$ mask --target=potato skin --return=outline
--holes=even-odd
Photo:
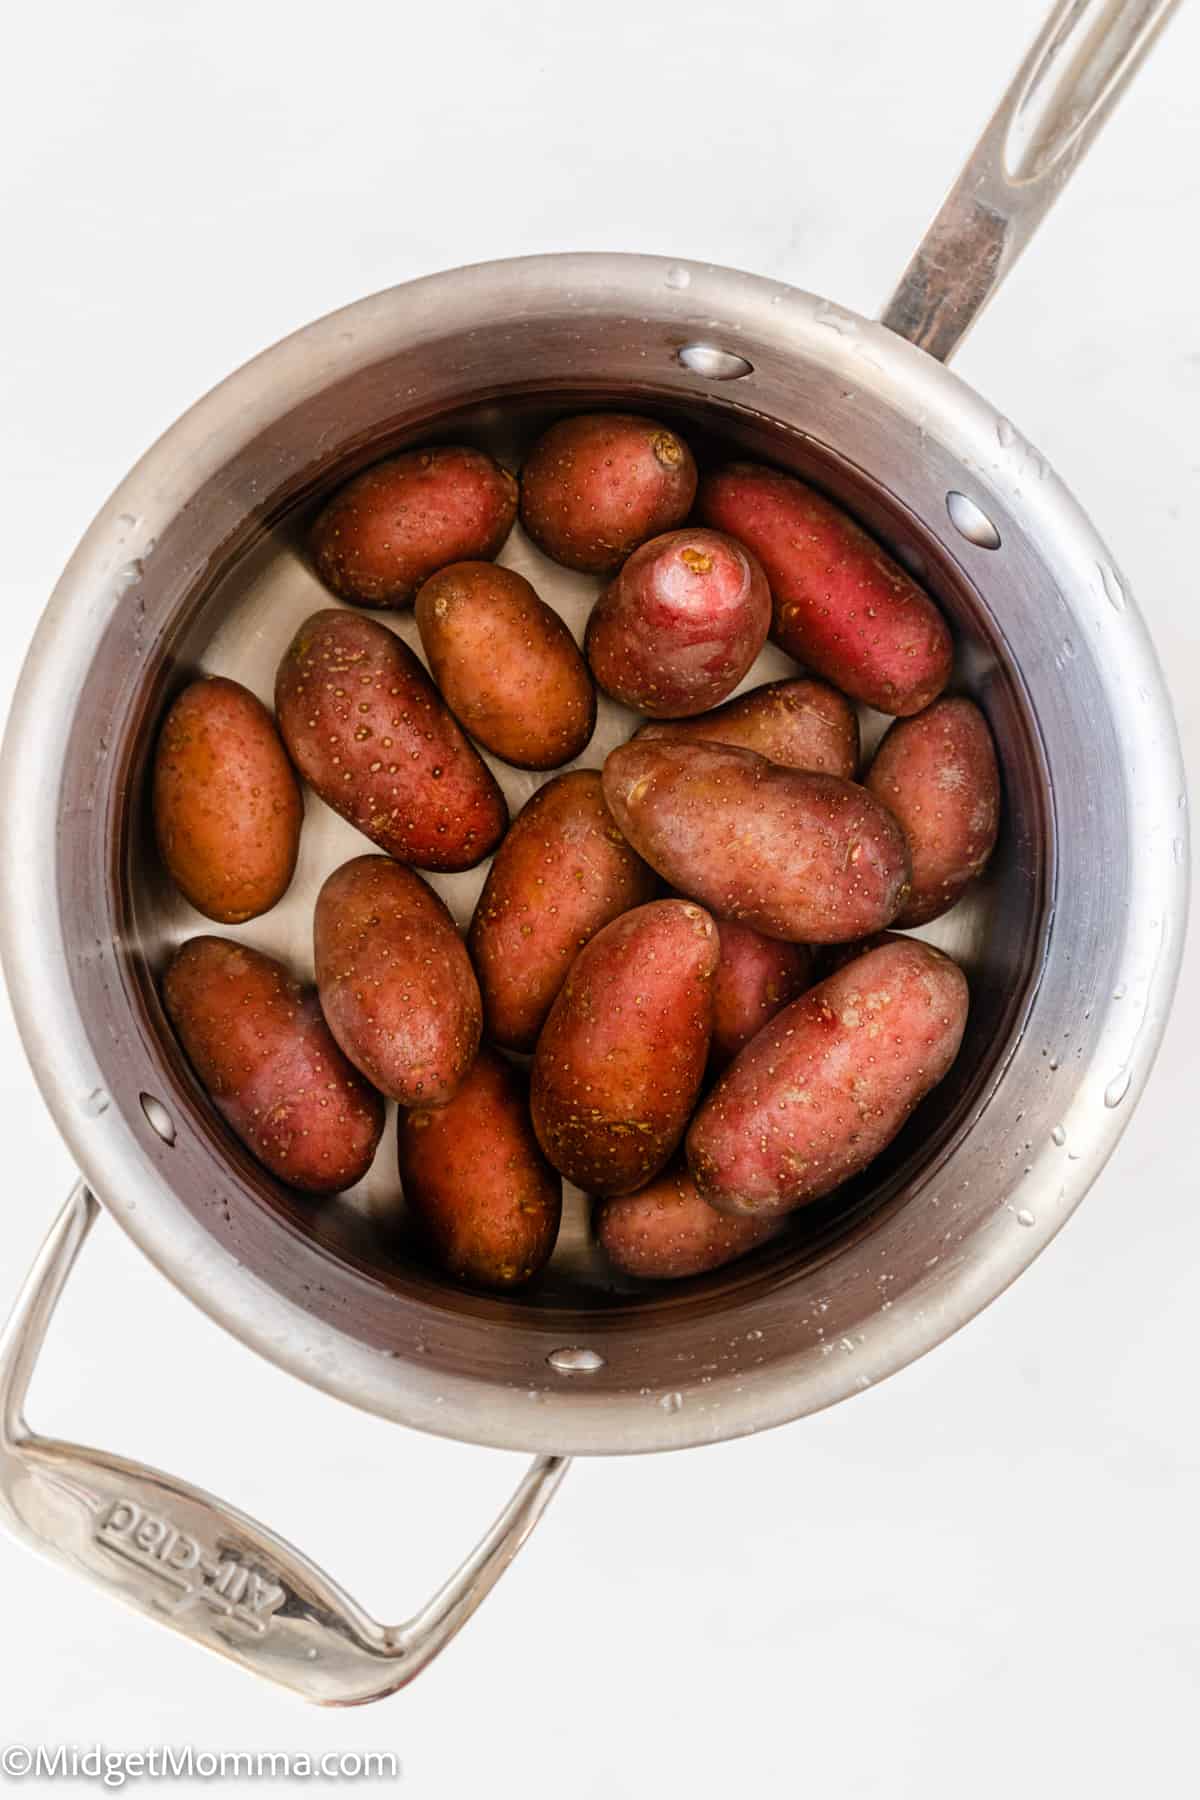
[[[175,699],[162,726],[155,753],[152,780],[152,808],[159,851],[175,884],[198,911],[221,923],[241,923],[268,911],[288,889],[296,864],[303,813],[301,790],[269,711],[248,689],[221,676],[192,681]]]
[[[639,1191],[599,1201],[593,1216],[593,1231],[610,1262],[625,1274],[648,1280],[676,1279],[708,1273],[751,1251],[774,1233],[774,1221],[749,1215],[735,1216],[720,1213],[702,1198],[685,1166],[680,1161]]]
[[[478,449],[456,446],[406,452],[364,470],[338,491],[320,514],[312,530],[311,549],[318,573],[335,594],[353,604],[376,608],[400,608],[409,605],[420,583],[441,566],[465,559],[491,559],[500,551],[516,517],[517,483],[513,476]]]
[[[395,859],[428,870],[451,871],[473,867],[491,851],[507,827],[507,807],[496,781],[449,712],[416,656],[395,634],[377,622],[341,609],[316,612],[300,627],[279,666],[276,681],[276,707],[283,738],[300,773],[324,801]]]
[[[420,588],[414,607],[423,649],[444,700],[466,731],[499,757],[517,767],[538,770],[556,768],[580,754],[594,732],[597,697],[586,664],[565,622],[538,597],[530,582],[513,570],[489,562],[463,561],[436,572]]]
[[[810,984],[813,958],[807,946],[768,937],[735,921],[723,920],[718,923],[720,954],[714,985],[714,1015],[710,1054],[710,1069],[723,1069],[770,1019]]]
[[[213,935],[191,938],[174,955],[162,980],[165,1007],[199,1080],[230,1128],[269,1171],[291,1186],[315,1194],[337,1193],[361,1179],[370,1167],[385,1123],[383,1099],[341,1053],[322,1015],[314,988],[302,988],[281,962],[250,947]]]
[[[912,863],[912,890],[895,923],[911,928],[932,920],[948,910],[988,862],[997,840],[1000,811],[1000,778],[991,732],[980,709],[969,698],[943,698],[920,714],[892,725],[881,741],[864,784],[898,819],[908,839]]]
[[[485,1045],[451,1100],[442,1107],[399,1112],[398,1155],[403,1193],[437,1263],[456,1278],[489,1288],[508,1289],[529,1281],[544,1267],[554,1248],[561,1218],[562,1184],[541,1153],[530,1122],[526,1077]]]
[[[793,476],[753,463],[734,463],[709,475],[699,488],[698,513],[703,522],[738,538],[759,558],[770,584],[774,603],[772,638],[788,653],[856,699],[891,715],[908,715],[923,709],[940,693],[951,673],[953,650],[949,629],[933,601],[887,553],[839,508]]]
[[[769,1218],[827,1194],[868,1165],[889,1144],[919,1102],[943,1078],[957,1054],[967,1016],[968,992],[964,975],[950,959],[918,939],[903,939],[868,951],[785,1008],[741,1053],[699,1110],[687,1135],[687,1162],[701,1195],[720,1211]]]
[[[604,767],[604,795],[618,826],[637,852],[674,887],[702,903],[718,917],[737,920],[771,937],[807,943],[836,942],[868,934],[889,924],[906,897],[909,874],[907,842],[892,815],[864,789],[833,776],[780,767],[749,751],[716,744],[635,740],[612,751]]]
[[[481,1037],[482,1011],[477,981],[457,926],[441,898],[414,872],[384,856],[365,855],[347,863],[328,876],[319,893],[314,916],[314,957],[318,994],[329,1027],[344,1054],[381,1092],[405,1106],[438,1106],[450,1100],[476,1055]]]
[[[564,1176],[595,1196],[629,1192],[642,1186],[663,1168],[682,1137],[698,1093],[707,1058],[712,1018],[712,986],[719,946],[715,924],[704,910],[686,901],[663,900],[635,909],[605,926],[578,955],[538,1040],[532,1069],[531,1106],[534,1128],[545,1155]]]
[[[770,592],[758,562],[743,547],[721,533],[697,528],[673,532],[652,539],[634,552],[599,597],[588,620],[585,645],[588,662],[600,687],[615,699],[654,718],[679,718],[701,713],[723,700],[744,677],[765,643],[771,616]]]
[[[636,734],[638,739],[718,743],[752,751],[782,766],[835,775],[850,781],[856,777],[860,750],[858,717],[851,703],[837,689],[817,679],[795,678],[762,685],[709,712],[687,720],[650,722]]]
[[[898,931],[886,930],[863,938],[836,945],[823,946],[817,953],[816,968],[818,979],[823,980],[867,952],[888,943],[905,943],[911,940]]]
[[[487,1035],[501,1048],[530,1052],[577,953],[606,923],[654,898],[658,880],[620,834],[604,801],[599,771],[582,770],[565,773],[538,789],[518,815],[495,857],[470,925],[468,943],[481,988]]]
[[[565,418],[553,424],[533,446],[520,472],[520,511],[522,523],[535,544],[557,562],[572,569],[601,574],[613,572],[642,542],[683,524],[696,494],[697,470],[689,447],[674,431],[645,416],[617,413],[594,413]]]

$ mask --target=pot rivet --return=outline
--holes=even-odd
[[[1001,543],[1000,533],[992,521],[972,499],[957,490],[950,490],[946,497],[946,506],[951,521],[962,536],[979,547],[991,550],[999,548]]]
[[[702,343],[693,343],[681,347],[677,353],[677,361],[686,369],[709,380],[724,381],[745,377],[753,372],[753,365],[742,356]]]
[[[176,1133],[174,1123],[162,1102],[155,1097],[144,1092],[139,1095],[142,1111],[151,1127],[166,1144],[170,1145],[175,1142]]]
[[[586,1347],[566,1346],[551,1352],[546,1359],[547,1363],[558,1372],[562,1374],[594,1373],[606,1366],[606,1359],[594,1350]]]

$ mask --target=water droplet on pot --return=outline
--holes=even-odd
[[[1172,850],[1174,862],[1178,865],[1182,865],[1185,859],[1185,853],[1186,847],[1184,838],[1176,837],[1172,843]]]
[[[104,1088],[98,1087],[90,1092],[84,1101],[83,1106],[86,1115],[90,1117],[98,1117],[102,1115],[108,1110],[110,1103],[110,1096]]]
[[[690,284],[690,272],[685,268],[679,265],[674,265],[668,269],[665,279],[669,289],[680,290],[686,289]]]
[[[1036,1223],[1035,1215],[1027,1209],[1020,1209],[1015,1215],[1018,1223],[1022,1226],[1027,1228],[1033,1227]]]
[[[678,1412],[683,1406],[683,1397],[680,1392],[676,1391],[663,1395],[659,1402],[661,1409],[669,1413]]]
[[[999,418],[996,425],[996,434],[1000,445],[1004,448],[1011,448],[1017,441],[1017,433],[1011,422],[1006,418]]]
[[[1123,612],[1127,604],[1127,596],[1121,579],[1111,565],[1098,562],[1097,567],[1106,599],[1116,611]]]
[[[822,301],[818,307],[814,316],[817,323],[827,327],[846,337],[854,337],[857,333],[857,322],[850,316],[827,301]]]
[[[1060,1124],[1053,1129],[1052,1136],[1052,1140],[1056,1146],[1061,1147],[1066,1143],[1067,1134],[1064,1126]]]
[[[1110,1081],[1104,1092],[1104,1102],[1106,1107],[1113,1109],[1120,1105],[1126,1096],[1131,1085],[1132,1073],[1130,1067],[1125,1067]]]

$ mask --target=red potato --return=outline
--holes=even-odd
[[[520,508],[522,523],[536,545],[557,562],[573,569],[602,574],[613,572],[643,542],[684,523],[696,494],[697,472],[690,449],[676,433],[650,418],[622,413],[596,413],[565,418],[552,425],[534,445],[521,469]]]
[[[723,1069],[770,1019],[810,984],[813,955],[806,946],[771,938],[729,919],[719,922],[720,957],[714,984],[714,1015],[709,1067]]]
[[[577,952],[608,922],[655,897],[657,879],[620,834],[604,801],[600,773],[588,770],[564,773],[538,789],[518,815],[495,857],[471,922],[468,944],[482,991],[486,1033],[493,1042],[508,1050],[531,1051]]]
[[[853,705],[837,690],[819,679],[796,678],[770,683],[751,690],[712,711],[684,720],[650,722],[637,733],[638,740],[705,741],[750,750],[779,765],[854,779],[859,762],[859,724]]]
[[[597,600],[588,621],[585,644],[588,661],[600,688],[619,701],[654,718],[677,718],[702,713],[726,697],[743,678],[764,645],[771,616],[770,592],[759,564],[739,544],[717,532],[691,528],[656,537],[635,550]]]
[[[1000,777],[991,732],[979,708],[966,698],[944,698],[918,715],[895,723],[883,737],[865,780],[866,787],[896,816],[908,839],[912,863],[912,890],[895,922],[902,927],[914,927],[934,919],[951,908],[987,864],[997,840],[1000,810]]]
[[[296,863],[303,812],[300,787],[268,709],[244,686],[220,676],[193,681],[175,699],[163,724],[154,756],[152,803],[157,843],[170,875],[190,903],[207,917],[225,923],[241,923],[269,910],[288,888]]]
[[[704,523],[738,538],[759,558],[770,584],[774,601],[773,638],[790,655],[825,677],[853,698],[892,715],[907,715],[920,711],[939,695],[951,672],[953,648],[949,631],[937,607],[911,577],[842,510],[794,477],[761,465],[735,462],[705,478],[698,495],[698,514]]]
[[[561,1217],[562,1183],[541,1154],[529,1118],[526,1077],[485,1045],[452,1099],[445,1106],[399,1113],[398,1122],[399,1169],[405,1199],[439,1265],[456,1278],[489,1288],[507,1289],[531,1280],[544,1266],[554,1249]]]
[[[438,568],[466,559],[491,559],[499,552],[516,518],[517,484],[514,477],[480,450],[457,446],[405,452],[365,470],[339,490],[317,519],[310,543],[320,578],[342,599],[367,607],[396,608],[408,606],[421,582]]]
[[[948,957],[917,939],[901,939],[866,952],[784,1009],[738,1056],[698,1112],[687,1135],[687,1162],[701,1195],[720,1211],[769,1218],[826,1195],[863,1169],[887,1147],[918,1104],[946,1074],[957,1054],[968,1014],[966,977]]]
[[[495,779],[455,722],[416,656],[392,631],[373,620],[337,608],[315,613],[300,627],[280,664],[276,680],[276,709],[283,738],[300,773],[326,803],[396,860],[429,870],[452,871],[473,867],[494,848],[508,824],[507,806]]]
[[[532,1070],[531,1105],[534,1128],[545,1155],[565,1177],[595,1195],[629,1192],[642,1186],[663,1168],[680,1140],[696,1100],[707,1059],[712,1018],[712,987],[719,947],[715,924],[700,907],[676,899],[642,906],[605,926],[578,955],[539,1037]]]
[[[624,1274],[647,1280],[678,1279],[702,1274],[721,1267],[762,1244],[775,1230],[774,1221],[747,1215],[735,1217],[718,1212],[701,1197],[685,1167],[679,1163],[637,1192],[600,1200],[593,1216],[593,1231],[610,1262]]]
[[[200,936],[184,944],[173,956],[162,983],[166,1010],[200,1082],[231,1129],[266,1168],[290,1186],[315,1194],[337,1193],[359,1181],[370,1167],[384,1126],[384,1100],[346,1059],[329,1031],[313,988],[302,988],[281,963],[253,948],[214,936]]]
[[[807,943],[837,942],[869,934],[889,924],[906,897],[909,874],[907,846],[899,826],[884,807],[862,788],[833,776],[780,767],[749,751],[713,744],[637,739],[612,751],[604,767],[604,795],[616,823],[635,850],[673,886],[725,918],[734,919],[769,936]]]
[[[593,734],[596,716],[596,694],[585,663],[565,622],[539,598],[530,583],[515,571],[487,562],[458,562],[429,577],[418,592],[415,611],[423,649],[443,698],[465,729],[494,754],[517,767],[542,770],[557,767],[579,755]]]
[[[329,875],[318,895],[314,920],[314,958],[318,992],[327,1023],[343,1052],[384,1094],[405,1106],[439,1106],[451,1098],[474,1060],[480,1043],[482,1015],[478,985],[463,941],[447,906],[417,874],[386,857],[365,855],[349,862]]]

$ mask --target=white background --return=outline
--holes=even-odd
[[[1157,1073],[1117,1156],[1076,1219],[1011,1293],[933,1357],[831,1414],[748,1442],[675,1456],[577,1465],[527,1553],[455,1646],[405,1695],[365,1711],[323,1714],[271,1691],[0,1541],[0,1739],[84,1744],[397,1750],[412,1795],[640,1796],[663,1792],[989,1800],[1014,1793],[1194,1796],[1200,1644],[1200,1417],[1194,1391],[1200,1323],[1196,1014],[1200,966],[1194,949]],[[10,21],[0,162],[3,340],[0,698],[6,701],[43,600],[92,513],[147,443],[227,370],[314,315],[409,276],[485,257],[570,247],[645,250],[743,265],[872,311],[892,283],[1039,19],[1039,0],[964,7],[961,0],[756,0],[735,10],[711,0],[461,0],[458,5],[41,2]],[[1200,433],[1197,219],[1200,214],[1200,11],[1185,7],[957,366],[1047,454],[1099,523],[1142,601],[1174,689],[1192,770],[1200,769],[1200,621],[1195,582]],[[36,1393],[36,1422],[190,1474],[302,1543],[382,1616],[401,1617],[463,1552],[515,1480],[519,1459],[418,1438],[339,1406],[254,1360],[184,1302],[103,1222],[57,1322]],[[6,1014],[0,1022],[1,1302],[6,1305],[72,1177]]]

